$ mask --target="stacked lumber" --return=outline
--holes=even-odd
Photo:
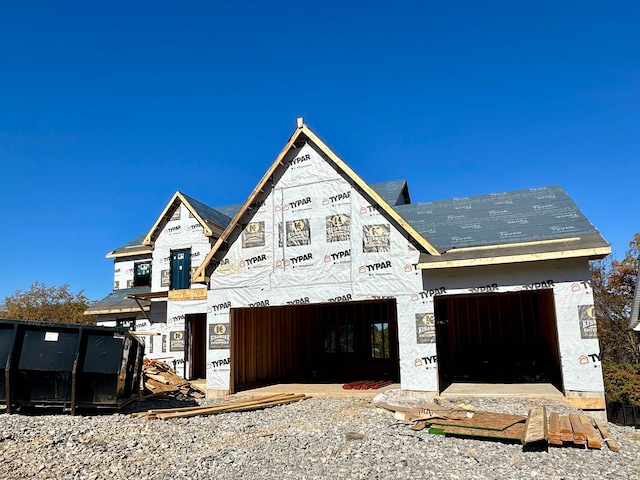
[[[619,451],[618,445],[600,420],[594,419],[595,425],[600,433],[595,429],[591,418],[582,414],[560,415],[556,412],[551,412],[547,420],[547,412],[545,407],[538,407],[530,409],[527,417],[522,416],[484,411],[472,411],[470,406],[462,404],[457,406],[447,407],[433,402],[423,402],[415,406],[395,406],[380,402],[373,402],[376,406],[393,411],[396,419],[410,423],[413,430],[421,430],[428,428],[429,434],[435,434],[487,440],[509,441],[521,443],[525,446],[535,444],[562,446],[579,446],[591,449],[601,449],[604,441],[611,451]]]
[[[585,448],[598,449],[602,449],[602,441],[600,436],[593,426],[590,418],[585,415],[572,414],[568,415],[560,415],[556,412],[552,412],[549,417],[548,438],[549,445],[563,446],[577,445]],[[608,433],[600,421],[596,419],[596,425],[600,424],[599,429],[605,441],[610,440],[615,444],[613,448],[607,443],[613,452],[617,445],[610,437]]]
[[[190,407],[161,409],[154,409],[144,412],[131,414],[130,416],[148,419],[157,419],[186,418],[195,416],[212,415],[223,413],[248,411],[261,409],[290,403],[312,398],[303,394],[276,394],[268,396],[255,398],[248,400],[241,400],[223,403],[215,405],[206,405]]]
[[[388,380],[380,381],[373,381],[361,380],[342,385],[342,388],[346,390],[376,390],[393,384],[393,381]]]
[[[145,389],[145,399],[158,398],[169,398],[179,400],[186,400],[190,398],[203,398],[206,392],[202,392],[193,384],[178,375],[167,363],[157,360],[145,358],[142,369],[144,389]]]

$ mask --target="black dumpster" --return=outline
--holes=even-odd
[[[118,409],[138,398],[144,347],[142,340],[121,329],[83,325],[28,322],[13,320],[0,320],[0,361],[5,360],[4,393],[8,412],[24,407],[55,407],[75,413],[76,409]]]

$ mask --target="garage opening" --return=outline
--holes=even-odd
[[[544,290],[491,294],[444,296],[435,298],[436,338],[440,392],[454,383],[550,383],[562,392],[561,367],[553,292],[550,288]]]
[[[231,358],[231,392],[274,383],[343,383],[362,379],[399,381],[399,361],[396,304],[395,299],[376,301],[232,309],[230,314],[231,330],[230,354]]]

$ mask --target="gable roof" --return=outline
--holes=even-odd
[[[212,208],[192,198],[177,191],[168,203],[149,232],[148,232],[143,241],[143,245],[152,245],[157,237],[161,228],[170,218],[174,210],[182,203],[203,227],[205,236],[213,236],[215,232],[218,236],[229,223],[231,219],[227,216]]]
[[[306,143],[310,143],[318,149],[328,160],[332,162],[337,170],[347,176],[359,190],[380,206],[380,211],[384,213],[395,222],[397,227],[404,232],[428,253],[432,255],[439,255],[439,251],[422,236],[408,223],[374,190],[367,184],[321,140],[304,124],[300,117],[296,129],[274,161],[240,209],[233,218],[193,276],[193,282],[202,282],[206,280],[206,270],[214,255],[227,240],[235,228],[239,227],[240,220],[261,192],[268,189],[268,183],[287,154],[292,150],[301,147]]]

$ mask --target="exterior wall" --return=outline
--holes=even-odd
[[[423,292],[418,292],[402,307],[418,314],[434,314],[434,296],[442,294],[453,295],[458,294],[508,292],[545,288],[553,288],[562,372],[565,390],[585,392],[603,392],[604,388],[599,353],[599,346],[594,319],[588,315],[593,303],[589,266],[587,260],[576,259],[557,261],[535,262],[487,267],[476,267],[423,271]],[[414,323],[412,331],[403,335],[405,357],[401,358],[403,377],[403,388],[414,390],[438,391],[437,363],[433,361],[437,355],[435,342],[423,345],[416,342],[416,328]]]
[[[125,260],[116,259],[114,263],[114,290],[130,288],[133,286],[134,274],[134,266],[135,260],[128,258]]]
[[[206,309],[209,336],[207,354],[207,389],[228,391],[230,370],[228,336],[215,334],[217,325],[229,326],[230,308],[352,301],[379,298],[398,298],[398,306],[409,303],[411,294],[422,289],[421,273],[414,269],[420,254],[393,224],[359,193],[311,146],[307,145],[284,158],[283,168],[274,174],[273,188],[262,196],[243,220],[244,227],[229,238],[229,250],[221,253],[221,262],[212,272]],[[415,324],[415,319],[398,307],[398,322]],[[406,357],[405,346],[400,342],[400,356]]]
[[[169,291],[169,272],[171,261],[171,249],[191,249],[191,267],[192,273],[199,267],[211,248],[210,238],[203,234],[203,227],[193,216],[186,206],[181,204],[174,212],[173,216],[162,228],[154,244],[152,267],[152,292]]]

